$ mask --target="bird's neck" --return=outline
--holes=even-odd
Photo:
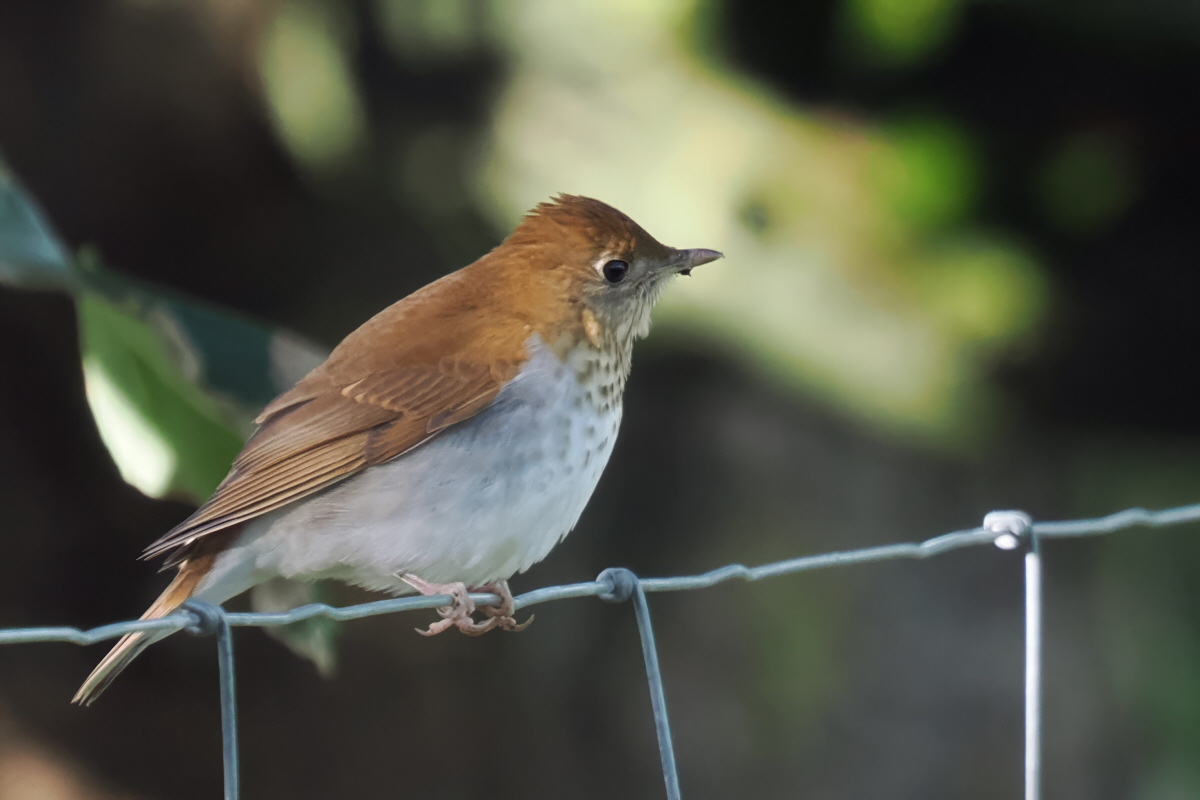
[[[566,354],[566,361],[584,390],[584,397],[596,412],[605,414],[620,408],[626,383],[630,372],[633,336],[620,340],[614,337],[604,336],[598,345],[583,336]]]
[[[575,373],[587,402],[597,414],[605,415],[619,409],[625,392],[625,382],[629,377],[631,347],[595,348],[590,342],[584,341],[571,350],[566,360]]]
[[[561,359],[573,370],[589,401],[597,412],[604,413],[619,407],[630,371],[634,341],[646,335],[649,327],[649,313],[654,297],[648,297],[643,307],[625,309],[628,313],[618,315],[616,319],[605,318],[601,311],[585,304],[576,311],[572,323],[546,339],[556,343],[553,347]]]

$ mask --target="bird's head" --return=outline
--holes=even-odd
[[[661,244],[624,213],[600,201],[580,196],[560,195],[553,201],[536,206],[503,245],[526,253],[531,262],[555,274],[571,302],[582,306],[581,312],[591,312],[603,335],[625,346],[648,332],[651,310],[667,281],[677,275],[689,275],[692,268],[722,258],[721,252],[705,249],[680,250]]]

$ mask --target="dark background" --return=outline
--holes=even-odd
[[[938,42],[904,58],[877,49],[853,24],[853,3],[733,1],[703,5],[703,36],[724,68],[767,83],[791,102],[883,122],[914,109],[935,110],[967,131],[984,170],[967,222],[1016,238],[1036,254],[1054,292],[1036,343],[994,364],[988,379],[1014,412],[983,446],[949,452],[889,435],[843,411],[775,384],[705,339],[647,342],[640,350],[616,454],[576,534],[513,588],[588,579],[612,564],[655,576],[923,537],[975,525],[992,508],[1019,507],[1044,520],[1197,500],[1197,384],[1200,140],[1200,14],[1181,4],[961,3]],[[325,183],[304,172],[277,140],[253,76],[253,50],[276,7],[249,3],[222,17],[199,2],[0,2],[0,151],[71,247],[93,245],[120,272],[275,322],[329,346],[382,306],[475,257],[505,234],[470,204],[432,222],[418,197],[397,197],[370,167]],[[684,790],[689,797],[1014,797],[1021,790],[1021,558],[981,548],[919,563],[888,563],[652,599]],[[257,631],[236,634],[246,797],[661,796],[657,754],[632,610],[580,599],[541,607],[526,634],[421,639],[410,632],[419,615],[388,616],[344,625],[337,675],[330,682]],[[1194,528],[1047,544],[1046,792],[1058,798],[1180,798],[1200,793],[1200,773],[1191,762],[1200,743],[1200,593]],[[0,626],[102,624],[140,613],[162,586],[138,551],[189,512],[186,504],[148,499],[122,481],[97,434],[84,398],[73,304],[67,296],[0,290]],[[212,641],[179,636],[151,649],[91,710],[66,702],[103,649],[44,644],[0,649],[0,797],[212,797],[220,791],[219,726]],[[375,4],[347,4],[359,34],[352,66],[372,125],[402,137],[431,124],[486,130],[511,56],[485,40],[453,57],[416,65],[392,57],[379,38]],[[1080,215],[1055,199],[1055,160],[1081,136],[1096,154],[1077,191],[1118,197]]]

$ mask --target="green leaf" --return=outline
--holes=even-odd
[[[69,255],[32,199],[17,182],[0,160],[0,284],[29,289],[56,289],[68,287],[74,279]]]
[[[118,306],[90,290],[79,296],[79,319],[85,383],[90,404],[102,437],[126,480],[151,497],[183,496],[197,503],[208,497],[225,475],[244,440],[239,428],[246,424],[236,408],[205,394],[196,383],[198,358],[185,340],[170,333],[171,317],[154,313],[156,309],[131,302]],[[177,346],[171,353],[168,341]]]
[[[258,410],[326,358],[326,352],[285,331],[129,279],[103,268],[98,255],[87,249],[72,258],[38,208],[0,161],[0,283],[16,288],[62,290],[76,298],[87,399],[102,438],[125,480],[151,497],[172,496],[200,504],[224,477],[253,427]],[[322,675],[331,674],[335,661],[336,622],[322,617],[267,630],[295,653],[314,662]],[[252,603],[261,610],[282,611],[313,601],[321,586],[277,579],[254,589]]]
[[[270,626],[262,628],[268,635],[284,644],[297,655],[313,662],[322,677],[332,677],[336,666],[335,642],[339,627],[337,622],[327,617],[319,616],[282,626]],[[325,581],[306,583],[280,578],[275,578],[255,586],[251,591],[251,605],[254,611],[260,613],[281,613],[306,604],[327,602]]]

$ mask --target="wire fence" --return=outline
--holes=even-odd
[[[639,578],[626,568],[607,568],[593,581],[538,589],[515,597],[516,610],[546,602],[593,596],[612,603],[633,601],[643,652],[667,798],[677,800],[681,797],[662,679],[646,593],[697,590],[735,579],[753,581],[810,570],[898,559],[922,559],[970,546],[992,544],[1004,550],[1023,550],[1025,567],[1025,704],[1024,799],[1039,800],[1041,765],[1041,659],[1042,569],[1038,540],[1104,534],[1136,527],[1163,527],[1200,521],[1200,504],[1157,511],[1134,508],[1100,518],[1036,523],[1021,511],[997,511],[987,514],[981,527],[949,533],[918,543],[904,543],[808,556],[749,568],[737,563],[698,575],[669,578]],[[189,601],[181,611],[156,620],[122,622],[85,630],[68,627],[0,628],[0,644],[63,642],[86,645],[143,630],[188,631],[217,637],[224,768],[224,798],[237,800],[239,794],[236,692],[231,627],[279,626],[319,616],[339,621],[447,605],[453,600],[448,595],[391,599],[339,608],[321,604],[304,605],[285,613],[232,613],[207,602]],[[498,605],[501,599],[493,594],[471,594],[477,605]]]

